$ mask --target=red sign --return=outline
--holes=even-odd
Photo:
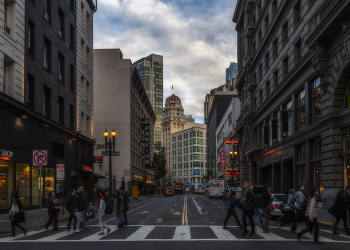
[[[83,166],[83,171],[92,172],[92,171],[91,167],[87,166]]]
[[[225,139],[224,142],[224,144],[238,144],[238,140],[230,139]]]
[[[226,158],[226,153],[225,148],[221,148],[220,151],[220,170],[221,172],[225,172]]]
[[[94,162],[97,163],[103,163],[103,156],[94,156]]]

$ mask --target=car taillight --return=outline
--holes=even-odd
[[[279,204],[275,204],[275,209],[279,208]]]
[[[168,191],[165,192],[168,193]]]
[[[173,192],[174,194],[174,191]]]

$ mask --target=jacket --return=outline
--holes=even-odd
[[[102,197],[99,201],[99,205],[98,203],[99,207],[98,210],[98,214],[103,213],[101,212],[105,212],[106,204],[104,199]]]
[[[269,192],[266,191],[262,193],[261,198],[261,208],[267,208],[267,204],[272,201],[272,200],[271,196]]]
[[[318,207],[317,198],[314,196],[308,200],[307,205],[306,216],[308,216],[310,221],[314,221],[313,220],[315,217],[317,220]]]
[[[100,196],[98,199],[98,204],[97,209],[99,209],[100,204],[100,200],[105,198],[103,197],[105,196]]]
[[[87,209],[85,208],[89,207],[89,198],[88,194],[84,189],[79,195],[80,198],[79,203],[79,209],[82,210]]]
[[[295,199],[294,195],[290,194],[289,194],[288,198],[288,202],[287,202],[290,207],[294,209],[296,209],[295,203]]]
[[[68,211],[72,211],[78,208],[78,198],[74,195],[70,195],[67,199],[66,203],[66,207]]]
[[[59,210],[55,208],[56,206],[54,202],[52,197],[50,197],[48,201],[48,210],[53,211],[57,211]]]
[[[117,200],[116,211],[118,211],[118,213],[120,213],[124,212],[124,204],[123,197],[121,194],[118,198],[117,196]]]
[[[345,203],[344,197],[343,196],[340,196],[336,197],[334,204],[335,204],[336,210],[336,217],[345,218],[347,218],[347,213]]]
[[[295,205],[296,209],[303,209],[299,206],[305,201],[305,196],[303,192],[300,189],[295,195]]]
[[[246,202],[250,202],[252,204],[254,202],[254,198],[253,194],[251,190],[248,190],[245,196]]]
[[[13,190],[11,193],[11,199],[10,204],[8,210],[9,213],[12,207],[13,201],[15,201],[19,209],[20,212],[22,209],[21,201],[19,197],[19,192],[18,194],[17,190]]]
[[[350,193],[346,193],[344,197],[344,199],[345,205],[347,210],[350,210]]]
[[[234,209],[236,206],[236,199],[233,195],[230,199],[230,209]]]

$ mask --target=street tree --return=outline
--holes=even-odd
[[[153,171],[154,175],[154,177],[157,183],[157,188],[159,185],[159,180],[165,176],[167,172],[166,167],[166,160],[164,156],[159,152],[155,152],[153,155],[153,159],[151,162],[151,170]]]

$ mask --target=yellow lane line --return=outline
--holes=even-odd
[[[156,223],[161,223],[163,219],[162,217],[161,219],[157,219]]]
[[[319,223],[331,225],[334,223],[324,222],[326,221],[320,221],[318,220]]]
[[[187,225],[188,227],[187,209],[187,201],[188,197],[185,197],[184,200],[183,212],[182,217],[182,226],[186,226]]]

